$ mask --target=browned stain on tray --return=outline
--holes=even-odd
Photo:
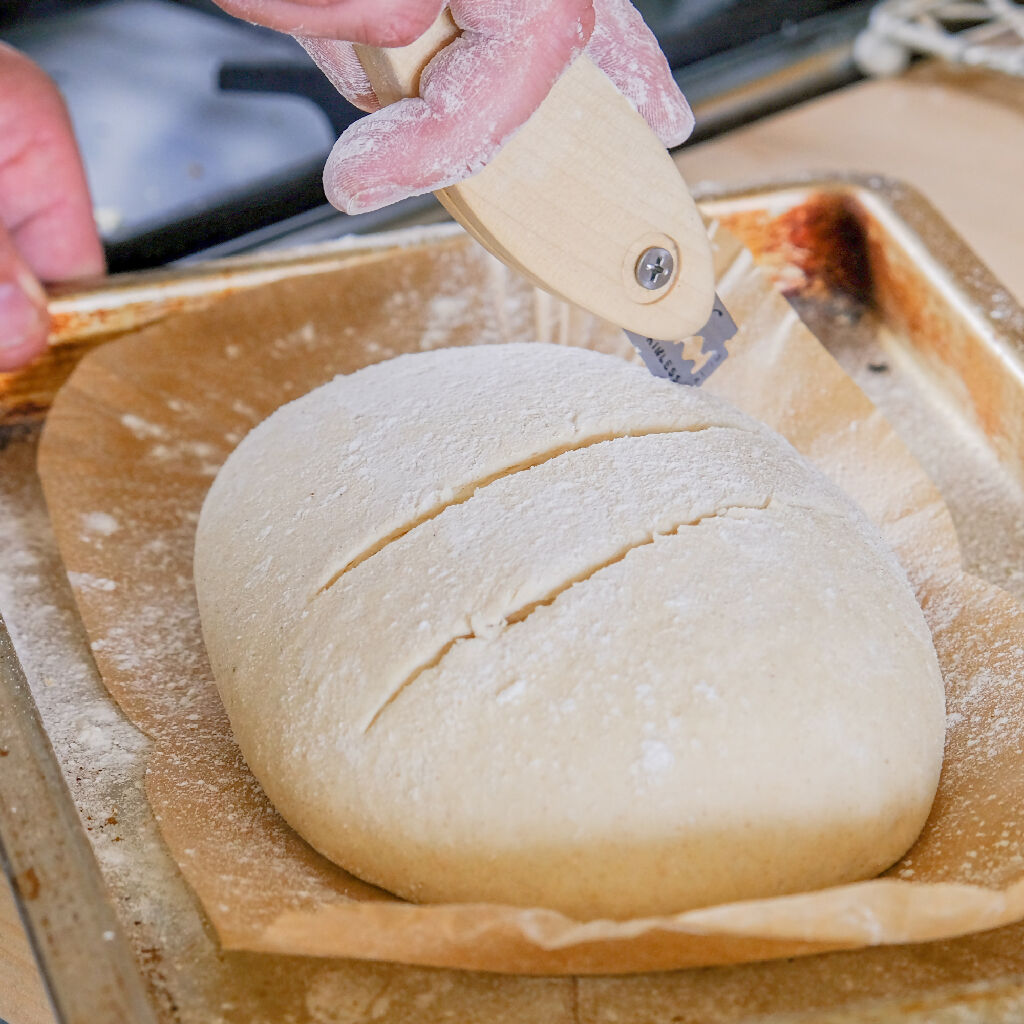
[[[1015,461],[1024,441],[1024,393],[1020,378],[1021,356],[1012,346],[980,337],[988,323],[1014,330],[1009,321],[1019,310],[969,251],[941,225],[933,232],[945,261],[925,269],[923,262],[931,256],[923,247],[909,250],[894,242],[891,223],[882,223],[858,200],[858,189],[843,190],[832,187],[810,192],[784,211],[742,209],[720,215],[721,222],[744,242],[783,293],[796,300],[829,301],[838,315],[857,315],[861,309],[873,308],[908,341],[921,366],[985,434],[1007,462]],[[950,288],[965,288],[974,305],[974,323],[961,315],[950,315]],[[919,246],[918,240],[908,239],[908,245]]]
[[[1018,449],[1024,412],[1019,383],[1002,363],[997,352],[979,342],[977,324],[973,329],[962,321],[951,318],[923,277],[920,264],[912,255],[887,243],[877,225],[869,221],[868,248],[875,297],[886,318],[905,332],[925,368],[940,378],[946,390],[958,396],[962,405],[999,450]]]
[[[22,898],[28,900],[33,900],[39,897],[41,889],[41,883],[34,868],[30,867],[16,876],[14,881],[18,891]]]
[[[778,215],[762,210],[742,210],[721,217],[721,223],[747,246],[785,294],[808,293],[818,296],[839,293],[858,303],[867,305],[872,299],[873,281],[862,214],[852,196],[837,192],[822,192]]]

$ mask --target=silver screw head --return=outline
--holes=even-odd
[[[636,279],[641,286],[648,290],[657,290],[662,288],[671,281],[675,268],[673,255],[667,250],[660,247],[653,247],[648,249],[641,255],[636,268]]]

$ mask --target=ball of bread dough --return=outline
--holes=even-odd
[[[496,902],[558,909],[578,918],[652,916],[727,901],[801,891],[873,876],[901,857],[923,826],[936,790],[944,739],[944,687],[928,629],[901,566],[860,510],[777,434],[709,394],[655,379],[642,369],[583,349],[517,344],[410,354],[337,379],[274,413],[242,442],[215,479],[199,520],[194,572],[207,650],[241,752],[282,816],[319,851],[357,876],[417,902]]]

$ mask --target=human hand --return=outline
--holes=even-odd
[[[102,274],[105,260],[94,222],[87,184],[66,108],[54,83],[26,57],[0,42],[0,371],[9,371],[30,362],[45,349],[48,325],[46,299],[40,281],[52,282]]]
[[[401,199],[455,184],[482,169],[537,108],[562,72],[584,51],[642,114],[667,147],[681,144],[693,129],[693,117],[654,38],[629,0],[451,0],[450,10],[463,35],[437,55],[422,75],[419,98],[406,99],[381,110],[350,42],[394,47],[412,42],[428,28],[444,5],[438,0],[302,0],[216,0],[226,11],[295,35],[343,96],[371,114],[350,127],[336,143],[324,171],[325,192],[332,203],[349,214],[374,210]]]

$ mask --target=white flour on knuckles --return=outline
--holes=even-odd
[[[278,411],[246,438],[222,469],[205,503],[196,541],[196,581],[206,646],[236,737],[250,767],[284,817],[321,852],[366,880],[418,901],[502,902],[555,908],[579,917],[631,917],[814,888],[872,876],[898,859],[920,831],[935,793],[943,748],[944,690],[928,631],[901,567],[861,512],[781,438],[720,400],[650,377],[646,371],[583,349],[521,344],[444,350],[402,357],[336,380]]]

